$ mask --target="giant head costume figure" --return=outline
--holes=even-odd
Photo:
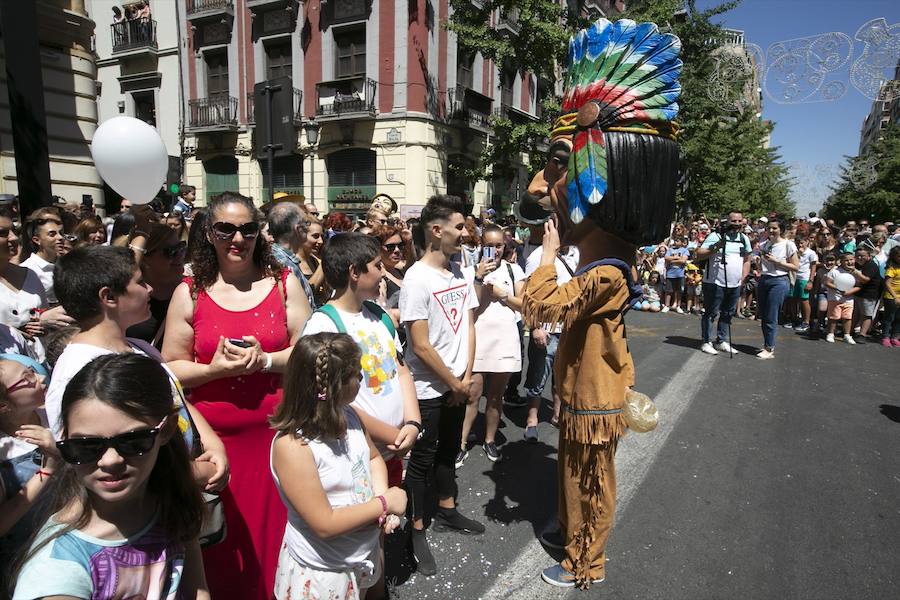
[[[561,233],[568,242],[576,244],[594,227],[631,244],[640,245],[659,241],[667,235],[674,211],[679,155],[676,139],[678,128],[674,120],[678,112],[677,100],[680,95],[680,40],[674,35],[660,33],[656,25],[623,19],[613,23],[603,18],[571,38],[561,115],[553,125],[547,163],[528,186],[529,197],[545,206],[551,205],[558,216]]]

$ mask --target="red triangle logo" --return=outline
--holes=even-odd
[[[433,292],[433,296],[441,307],[454,332],[457,333],[462,321],[463,315],[465,310],[468,293],[468,284],[463,284],[441,291]]]

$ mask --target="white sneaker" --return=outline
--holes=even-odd
[[[716,349],[726,353],[736,354],[739,352],[732,348],[729,343],[725,341],[721,341],[714,345]]]
[[[701,351],[708,354],[713,355],[719,354],[710,342],[705,342],[701,347]]]
[[[676,306],[675,312],[679,314],[685,314],[685,312],[679,305],[677,308]]]
[[[756,356],[757,358],[762,360],[774,358],[774,352],[772,351],[767,350],[763,349],[763,350],[759,352]]]
[[[828,333],[825,338],[825,341],[829,343],[835,343],[835,338],[833,333]]]
[[[846,343],[853,345],[856,345],[857,343],[853,338],[852,336],[846,335],[843,338]]]
[[[665,313],[669,312],[670,308],[669,306],[664,306],[660,311],[661,313]]]

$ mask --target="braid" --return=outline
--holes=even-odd
[[[317,354],[315,367],[316,371],[316,387],[318,395],[319,401],[326,401],[329,388],[329,359],[332,347],[331,341],[327,341],[320,349]]]

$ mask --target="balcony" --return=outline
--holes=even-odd
[[[293,8],[297,1],[298,0],[247,0],[247,6],[252,11],[276,9],[281,9],[289,7]]]
[[[458,85],[453,89],[448,90],[448,115],[452,123],[487,133],[491,133],[490,118],[492,99],[462,85]]]
[[[520,12],[518,8],[511,8],[505,11],[501,9],[497,26],[497,31],[509,35],[517,35],[521,32],[520,16]]]
[[[318,83],[316,87],[317,94],[316,115],[320,120],[333,120],[341,118],[361,118],[374,117],[376,113],[375,103],[377,84],[375,80],[361,76],[356,77]]]
[[[196,21],[216,19],[234,18],[234,0],[187,0],[187,6],[186,13],[187,19]]]
[[[234,131],[238,129],[238,99],[224,94],[219,94],[205,98],[194,99],[189,101],[189,112],[188,129],[194,132],[211,132]]]
[[[157,49],[157,24],[155,20],[134,20],[110,24],[113,53],[117,55],[155,53]]]
[[[292,120],[295,125],[301,125],[303,121],[302,108],[303,91],[296,88],[292,88],[293,93],[292,116]],[[247,123],[251,125],[255,125],[254,103],[255,100],[253,92],[247,94]]]
[[[538,117],[527,112],[516,108],[504,102],[500,107],[494,109],[493,114],[497,117],[510,120],[514,124],[523,124],[529,122],[534,122],[538,121]]]

